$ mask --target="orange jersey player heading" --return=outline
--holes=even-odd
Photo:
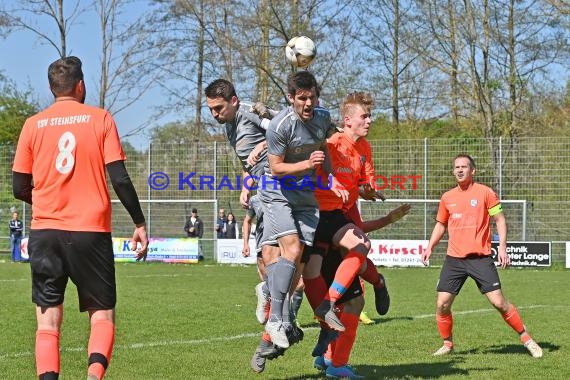
[[[447,254],[453,257],[464,258],[473,254],[485,256],[491,254],[491,220],[489,216],[493,216],[502,211],[500,201],[497,195],[490,187],[474,182],[470,187],[463,189],[458,186],[444,193],[441,199],[436,220],[442,224],[446,225],[449,237]]]
[[[315,195],[319,203],[319,209],[325,211],[341,209],[346,212],[357,202],[359,195],[359,186],[372,181],[375,174],[372,158],[371,147],[367,140],[362,137],[355,141],[349,137],[346,133],[336,133],[328,139],[327,146],[333,170],[333,174],[341,185],[349,192],[349,197],[347,202],[343,203],[339,197],[322,185],[316,187]],[[328,177],[320,167],[319,174],[323,179]],[[319,180],[321,184],[327,183],[326,180]]]
[[[31,224],[31,229],[56,229],[76,231],[111,232],[111,216],[110,197],[105,177],[105,165],[112,162],[125,160],[126,158],[121,146],[115,123],[109,113],[102,109],[83,104],[73,99],[65,99],[57,101],[47,109],[27,119],[21,133],[13,167],[14,172],[33,174],[34,186],[32,193],[33,203],[33,218]]]

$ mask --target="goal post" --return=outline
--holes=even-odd
[[[412,208],[409,213],[405,218],[403,223],[399,222],[386,228],[389,228],[391,238],[414,239],[418,239],[429,240],[434,224],[435,218],[440,199],[388,199],[383,202],[378,200],[377,202],[358,199],[358,206],[363,220],[378,218],[386,214],[400,204],[407,203],[411,204]],[[510,240],[517,239],[526,240],[527,220],[527,200],[501,200],[508,224]]]

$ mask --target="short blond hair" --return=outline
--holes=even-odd
[[[371,110],[374,104],[374,101],[372,97],[369,93],[361,92],[354,92],[347,95],[342,104],[340,110],[343,118],[347,115],[352,112],[355,106],[359,106],[363,107],[366,112],[370,113]]]

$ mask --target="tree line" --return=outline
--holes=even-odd
[[[568,110],[568,85],[559,79],[568,77],[570,8],[565,2],[554,0],[349,0],[344,2],[327,0],[247,0],[157,0],[153,1],[113,0],[80,1],[76,0],[15,0],[0,6],[0,35],[5,37],[13,33],[30,33],[52,48],[62,57],[74,50],[69,41],[83,22],[99,36],[99,65],[97,93],[98,105],[115,113],[121,112],[139,100],[150,89],[160,87],[168,105],[157,105],[156,113],[184,115],[180,124],[190,137],[210,138],[220,132],[205,108],[203,87],[213,79],[223,77],[235,82],[240,97],[262,101],[276,108],[286,106],[286,76],[293,69],[284,60],[284,46],[292,36],[307,35],[317,43],[318,57],[310,67],[322,85],[321,102],[334,111],[346,93],[359,90],[371,92],[376,98],[377,137],[412,138],[441,134],[457,136],[507,137],[515,143],[519,136],[567,134],[565,114]],[[11,90],[1,95],[0,121],[9,125],[23,115],[37,110],[38,106],[33,100],[33,90],[20,88],[8,78],[3,78],[4,85]],[[152,139],[164,140],[169,133],[159,129],[148,133]],[[2,127],[1,142],[14,142],[14,136]],[[6,103],[15,102],[23,107],[15,116]],[[141,133],[147,123],[142,123],[126,135]]]

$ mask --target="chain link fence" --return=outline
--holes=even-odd
[[[380,217],[401,202],[413,200],[411,213],[402,221],[372,234],[372,238],[427,239],[432,230],[439,197],[455,184],[452,174],[452,160],[459,153],[471,154],[477,165],[476,180],[494,188],[504,202],[504,207],[509,227],[509,240],[553,241],[554,262],[563,261],[565,247],[563,242],[570,239],[570,218],[566,216],[570,200],[570,138],[519,138],[515,140],[499,139],[454,138],[450,139],[386,140],[370,140],[377,175],[376,184],[391,202],[362,202],[362,215],[364,219]],[[154,237],[184,237],[183,226],[193,207],[197,208],[205,224],[204,240],[215,241],[214,229],[218,208],[234,213],[239,222],[246,215],[239,203],[240,188],[243,182],[240,164],[229,145],[222,141],[202,142],[198,141],[182,142],[175,144],[152,144],[144,151],[127,151],[127,168],[139,195],[148,221],[150,234]],[[0,235],[0,250],[8,250],[8,223],[12,209],[19,211],[28,231],[31,217],[29,206],[13,199],[11,189],[11,169],[14,147],[0,147],[0,220],[4,221],[5,233]],[[120,203],[114,202],[113,227],[115,236],[130,236],[132,229],[130,218]],[[111,188],[111,198],[117,198]]]

